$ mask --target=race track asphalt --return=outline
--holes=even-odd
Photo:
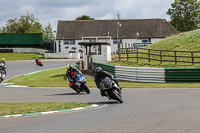
[[[157,89],[153,88],[123,88],[122,95],[124,103],[120,104],[116,102],[100,96],[99,90],[95,88],[91,88],[91,94],[77,94],[69,88],[42,88],[20,87],[15,88],[9,87],[0,87],[0,102],[79,102],[97,104],[101,105],[98,108],[72,112],[51,114],[49,115],[41,115],[24,117],[14,118],[0,118],[0,132],[5,133],[200,133],[200,89],[165,89],[161,88]],[[39,68],[35,66],[34,62],[30,61],[22,61],[8,62],[7,67],[8,73],[7,78],[15,77],[20,74],[36,71],[40,69],[46,69],[64,66],[69,63],[73,64],[75,61],[69,60],[59,61],[44,61],[45,68]]]

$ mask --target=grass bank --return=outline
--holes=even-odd
[[[0,103],[0,116],[6,115],[23,114],[39,112],[52,111],[57,110],[61,110],[75,108],[80,107],[89,106],[89,104],[77,103],[72,102],[68,103],[60,102],[45,102],[43,103]]]
[[[21,85],[33,87],[69,87],[68,85],[68,81],[66,80],[65,73],[66,69],[64,68],[60,68],[58,69],[57,69],[45,71],[30,75],[22,76],[12,79],[8,81],[17,85]],[[119,85],[123,88],[200,88],[200,83],[142,83],[123,81],[119,81]],[[93,78],[87,78],[87,84],[91,89],[91,87],[96,88],[96,85]]]
[[[195,62],[200,62],[200,53],[192,53],[192,54],[194,58],[193,58],[191,58],[191,52],[177,52],[180,51],[200,51],[200,29],[192,31],[179,34],[165,39],[147,46],[145,48],[157,50],[168,50],[177,51],[176,54],[176,60],[179,61],[183,61],[192,62],[192,60]],[[150,63],[148,59],[139,59],[139,61],[138,62],[136,58],[130,58],[129,60],[125,59],[123,59],[120,61],[117,59],[118,55],[113,55],[112,58],[117,60],[112,61],[107,64],[113,65],[124,66],[141,67],[145,67],[174,68],[195,68],[200,67],[200,63],[193,65],[190,63],[177,62],[177,65],[175,62],[175,53],[173,52],[162,51],[162,58],[160,57],[161,53],[160,51],[156,51],[150,50],[151,51],[145,50],[139,50],[139,52],[138,57],[155,59],[158,60],[171,60],[171,62],[167,62],[163,61],[161,65],[161,61],[150,60]],[[137,57],[137,53],[133,53],[128,55],[130,57]],[[121,57],[127,57],[127,54],[122,54]],[[151,53],[148,56],[147,53]],[[187,56],[189,57],[184,57]],[[197,58],[194,57],[199,57]]]
[[[30,53],[0,53],[0,59],[3,58],[7,61],[22,60],[35,60],[35,58],[44,59],[43,55]]]
[[[155,49],[164,50],[168,50],[185,51],[200,51],[200,29],[196,30],[182,33],[179,34],[165,39],[158,42],[150,45],[145,48]]]
[[[192,65],[191,63],[179,63],[175,64],[174,62],[163,62],[162,64],[158,61],[151,61],[149,64],[148,60],[143,59],[139,59],[138,63],[136,59],[130,59],[127,61],[126,59],[120,60],[116,59],[112,61],[107,63],[107,64],[117,66],[123,66],[138,67],[144,67],[159,68],[200,68],[200,64],[196,64]],[[134,54],[130,54],[129,57],[131,56],[135,56]],[[116,54],[115,56],[117,56]],[[145,57],[144,55],[143,57]]]

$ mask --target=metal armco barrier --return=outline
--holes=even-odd
[[[132,67],[120,66],[116,66],[115,69],[115,77],[120,80],[128,81],[143,82],[152,82],[161,83],[165,83],[165,73],[164,68],[154,68],[138,67]]]
[[[127,81],[141,82],[160,83],[200,83],[200,68],[155,68],[139,67],[135,67],[119,66],[115,66],[99,63],[93,63],[93,69],[97,68],[95,67],[100,67],[104,70],[114,75],[117,79]]]
[[[194,83],[199,83],[200,81],[200,68],[165,68],[165,81],[168,83],[191,83],[189,82]]]
[[[153,68],[137,67],[133,67],[119,66],[115,66],[99,63],[97,63],[93,62],[93,69],[95,69],[97,67],[101,67],[103,70],[108,72],[114,75],[117,79],[126,81],[143,82],[150,82],[165,83],[165,79],[164,68]]]

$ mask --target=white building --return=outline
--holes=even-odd
[[[63,21],[58,21],[57,33],[56,38],[56,53],[61,53],[65,54],[72,53],[81,53],[84,51],[83,50],[79,44],[79,43],[83,42],[87,40],[89,42],[101,42],[101,40],[104,42],[107,41],[111,46],[111,51],[113,52],[117,51],[118,47],[117,45],[118,41],[122,44],[123,42],[123,47],[130,47],[134,45],[132,44],[144,45],[154,43],[159,41],[167,37],[177,34],[177,32],[175,28],[164,19],[126,19],[124,20],[85,20]],[[111,38],[103,40],[98,37],[103,37],[101,36],[105,37],[109,36]],[[96,48],[91,48],[93,49],[89,52],[94,52]]]

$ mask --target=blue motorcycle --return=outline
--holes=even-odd
[[[86,92],[88,95],[90,92],[90,91],[86,84],[86,80],[84,76],[80,73],[75,75],[75,79],[73,80],[75,80],[75,84],[73,89],[78,93],[82,92]]]

